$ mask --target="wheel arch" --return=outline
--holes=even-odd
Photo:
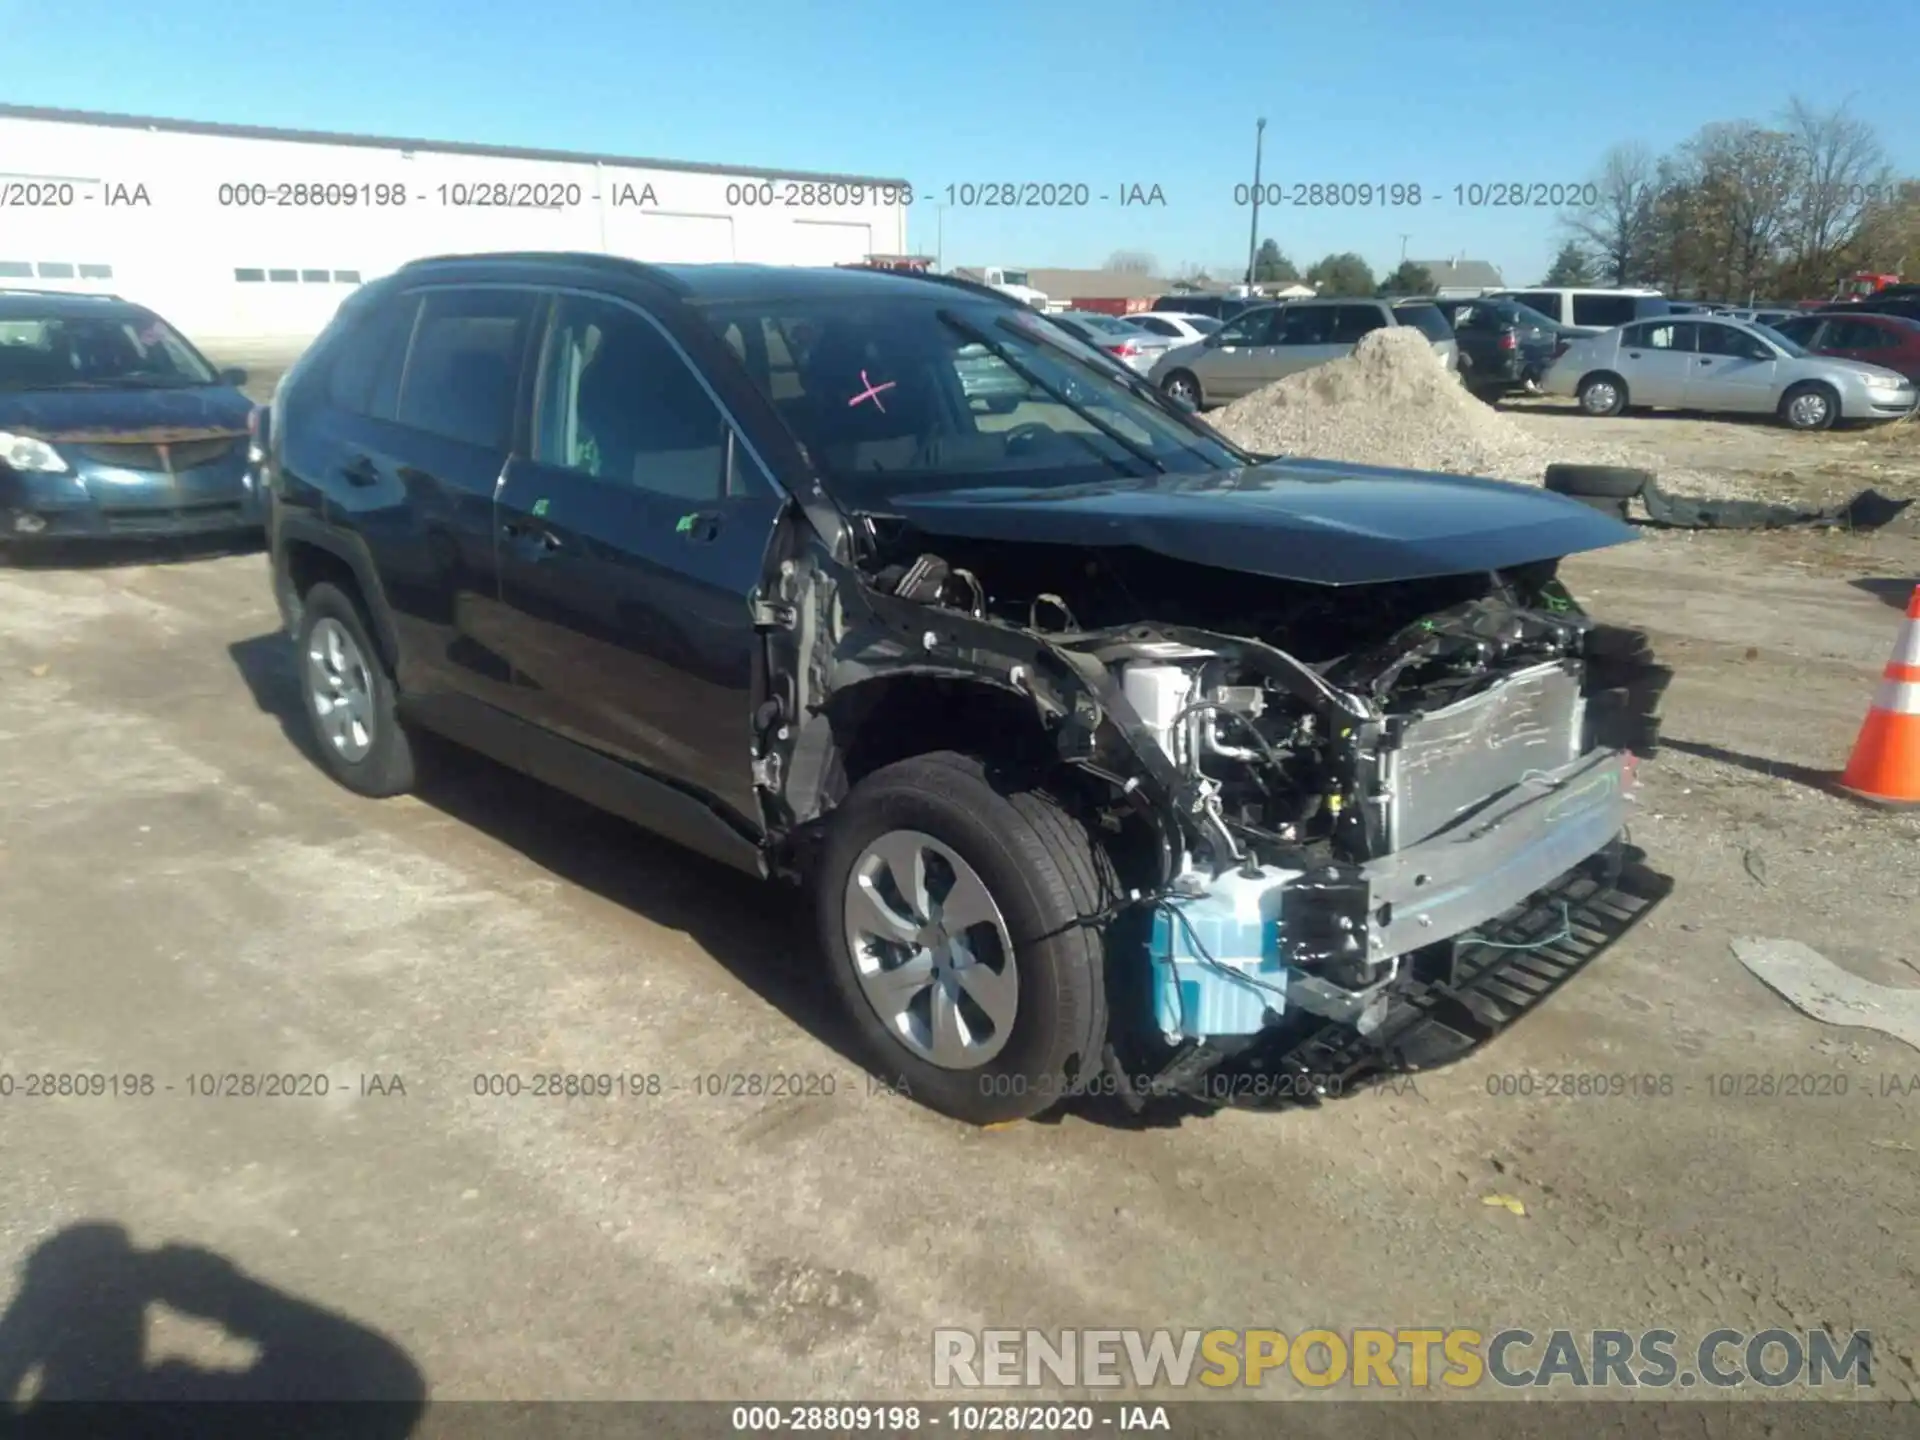
[[[303,612],[303,597],[316,583],[330,582],[352,594],[359,602],[382,660],[391,673],[397,673],[400,660],[399,644],[376,567],[363,548],[335,530],[303,515],[283,515],[272,539],[274,593],[289,634],[297,629]]]

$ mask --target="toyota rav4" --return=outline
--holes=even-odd
[[[1236,1096],[1323,1093],[1371,1067],[1427,1063],[1492,1034],[1616,938],[1661,892],[1622,834],[1661,679],[1639,636],[1593,624],[1555,576],[1560,557],[1629,540],[1629,528],[1571,499],[1496,481],[1256,456],[1018,302],[958,279],[839,269],[644,265],[603,256],[521,254],[420,260],[357,292],[280,385],[265,423],[272,573],[320,754],[340,782],[369,797],[408,791],[427,734],[488,754],[738,869],[811,888],[822,955],[876,1075],[946,1113],[982,1124],[1037,1113],[1070,1094]]]

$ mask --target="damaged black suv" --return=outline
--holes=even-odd
[[[1439,1004],[1486,1021],[1497,988],[1471,986],[1463,936],[1530,959],[1522,999],[1551,984],[1555,951],[1630,922],[1618,875],[1636,750],[1651,742],[1650,668],[1636,638],[1594,626],[1555,578],[1559,557],[1629,539],[1627,527],[1558,494],[1490,481],[1254,456],[1025,307],[962,281],[851,269],[644,265],[603,256],[517,254],[426,259],[358,291],[278,388],[266,427],[271,568],[320,752],[339,781],[372,797],[407,791],[426,732],[489,754],[729,865],[811,886],[825,959],[877,1073],[940,1111],[981,1123],[1037,1113],[1070,1093],[1278,1094],[1298,1076],[1318,1094]],[[975,393],[983,370],[1018,403],[988,407]]]

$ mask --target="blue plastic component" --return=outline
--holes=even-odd
[[[1156,1026],[1170,1037],[1190,1038],[1252,1034],[1263,1028],[1268,1012],[1284,1013],[1289,967],[1280,959],[1278,917],[1280,891],[1298,872],[1267,869],[1252,877],[1234,871],[1217,878],[1206,896],[1169,898],[1156,910],[1150,946]]]

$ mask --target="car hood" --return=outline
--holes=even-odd
[[[1538,488],[1479,478],[1291,458],[1218,474],[1109,480],[1067,487],[996,486],[901,493],[862,507],[872,514],[895,516],[927,534],[999,541],[1142,548],[1181,560],[1287,580],[1345,586],[1492,570],[1615,545],[1636,537],[1630,527],[1580,503]]]
[[[208,434],[244,432],[252,405],[244,395],[229,386],[211,386],[182,389],[83,389],[0,393],[0,429],[57,441],[136,442],[164,443]]]

